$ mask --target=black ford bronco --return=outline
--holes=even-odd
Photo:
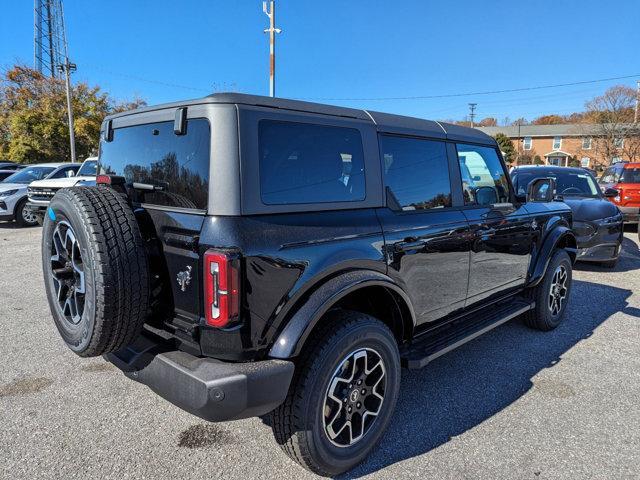
[[[519,315],[530,327],[547,331],[559,326],[569,298],[576,247],[570,208],[554,199],[554,179],[542,178],[531,184],[526,198],[516,196],[495,140],[476,130],[432,121],[361,110],[239,94],[217,94],[202,99],[135,110],[106,118],[102,126],[97,186],[66,188],[55,194],[45,217],[42,250],[45,284],[52,315],[65,343],[81,357],[102,355],[129,376],[186,411],[212,422],[267,415],[277,441],[290,457],[315,473],[331,475],[349,470],[369,453],[388,425],[399,393],[401,367],[420,368],[439,356]]]

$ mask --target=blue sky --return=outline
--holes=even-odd
[[[546,113],[569,113],[583,108],[585,100],[603,92],[610,85],[622,83],[635,87],[635,78],[543,90],[433,99],[373,100],[378,98],[441,95],[510,89],[634,75],[640,80],[640,0],[535,0],[525,1],[341,0],[277,0],[277,24],[284,32],[278,36],[277,93],[281,97],[312,99],[331,103],[438,119],[461,119],[468,113],[468,102],[476,102],[478,119],[487,116],[531,119]],[[63,0],[71,58],[79,67],[74,79],[100,85],[117,98],[142,97],[152,104],[206,95],[217,89],[259,94],[268,94],[268,40],[262,31],[268,23],[259,0],[113,0],[105,1]],[[6,67],[17,61],[33,63],[33,1],[5,1],[0,16],[0,66]]]

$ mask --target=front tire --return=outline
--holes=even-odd
[[[21,200],[16,207],[15,214],[15,220],[19,227],[32,227],[38,224],[36,214],[32,210],[27,207],[27,203],[28,199],[26,198]]]
[[[272,412],[271,423],[275,438],[289,457],[314,473],[327,476],[337,475],[351,469],[363,460],[376,444],[387,427],[396,404],[400,382],[400,360],[396,340],[387,326],[371,316],[357,312],[339,310],[327,316],[325,326],[307,342],[308,350],[301,356],[285,402]]]
[[[525,323],[531,328],[544,331],[549,331],[554,329],[561,323],[570,294],[572,281],[572,262],[566,250],[556,250],[551,258],[544,277],[540,283],[526,292],[529,299],[535,301],[535,307],[524,315]]]

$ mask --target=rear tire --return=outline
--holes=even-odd
[[[32,227],[38,224],[36,216],[27,206],[27,200],[29,199],[25,198],[18,203],[15,210],[15,220],[19,227]]]
[[[54,197],[44,218],[42,249],[43,273],[49,305],[57,328],[68,347],[80,356],[91,357],[118,350],[130,343],[139,333],[147,315],[149,291],[148,259],[134,214],[122,197],[112,189],[105,187],[74,187],[60,190]]]
[[[556,250],[552,256],[543,279],[536,286],[531,288],[525,293],[529,299],[535,301],[535,307],[524,314],[524,322],[531,328],[544,331],[549,331],[554,329],[561,323],[571,291],[572,275],[572,262],[566,250]]]
[[[387,326],[373,317],[357,312],[339,310],[327,316],[325,326],[306,342],[307,351],[300,357],[286,401],[272,412],[271,423],[275,439],[289,457],[307,469],[320,475],[331,476],[348,471],[363,460],[376,444],[387,427],[396,404],[400,382],[400,361],[396,340]]]

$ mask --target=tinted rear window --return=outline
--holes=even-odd
[[[365,199],[364,155],[360,132],[356,129],[309,124],[262,120],[259,125],[259,161],[261,196],[263,203],[271,205],[357,201]]]
[[[141,202],[155,205],[184,208],[206,209],[207,203],[209,172],[210,130],[208,119],[188,119],[186,135],[176,135],[173,130],[174,122],[170,121],[114,129],[112,142],[101,141],[100,161],[100,173],[123,176],[128,185],[138,184],[143,187],[136,189]]]

